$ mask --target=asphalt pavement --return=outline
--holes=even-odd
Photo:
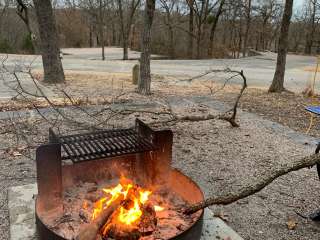
[[[196,76],[209,70],[229,68],[237,70],[243,70],[247,78],[249,87],[268,88],[272,81],[275,69],[277,56],[275,53],[267,52],[258,56],[236,59],[215,59],[193,60],[175,60],[159,59],[161,56],[153,55],[154,60],[151,61],[151,72],[154,74],[176,77],[177,81]],[[63,66],[65,70],[81,72],[87,72],[130,73],[134,64],[138,63],[139,52],[133,51],[129,51],[129,58],[132,60],[122,61],[122,48],[110,47],[105,50],[106,58],[105,62],[101,60],[101,49],[97,48],[84,48],[80,49],[70,48],[62,49],[63,55]],[[287,59],[285,81],[285,87],[290,90],[296,92],[301,92],[309,81],[313,78],[314,73],[311,69],[316,67],[316,58],[311,56],[305,56],[288,54]],[[20,65],[31,65],[33,69],[42,69],[42,62],[40,56],[30,55],[9,55],[8,60],[4,63],[11,69]],[[8,87],[2,79],[0,79],[0,98],[9,98],[14,95],[14,91]],[[23,82],[30,90],[32,87],[32,83],[26,78]],[[320,78],[318,73],[316,84],[316,89],[320,89]],[[215,79],[216,76],[209,75],[204,78],[210,78]],[[5,56],[0,54],[0,60]],[[217,82],[222,80],[217,77]]]

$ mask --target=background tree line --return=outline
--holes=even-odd
[[[281,19],[284,7],[283,1],[279,0],[160,0],[155,2],[155,9],[152,27],[152,36],[150,46],[152,53],[164,55],[170,58],[202,58],[221,57],[237,58],[251,54],[255,51],[277,51]],[[144,8],[145,2],[141,0],[64,0],[52,2],[57,28],[60,47],[102,47],[102,59],[105,59],[103,46],[121,46],[124,50],[123,58],[128,59],[128,49],[141,50],[141,39],[144,23]],[[24,0],[0,0],[0,52],[19,53],[31,53],[38,52],[37,40],[39,36],[36,17],[36,12],[32,1]],[[305,0],[302,7],[294,10],[289,32],[288,51],[309,54],[315,54],[320,52],[320,4],[318,0]]]

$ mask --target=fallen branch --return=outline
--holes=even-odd
[[[230,116],[228,116],[228,113],[230,112],[226,112],[226,113],[218,115],[209,114],[205,115],[193,115],[177,116],[173,116],[173,118],[166,121],[163,121],[150,123],[150,125],[162,123],[177,122],[198,122],[211,120],[216,119],[224,120],[229,122],[232,126],[233,127],[239,127],[239,125],[235,120],[235,114],[233,114]]]
[[[228,111],[223,114],[218,115],[214,115],[210,114],[202,116],[194,116],[196,115],[184,116],[180,117],[173,114],[174,113],[171,114],[175,117],[169,121],[205,121],[213,119],[219,119],[227,121],[231,124],[232,127],[239,127],[239,125],[236,121],[237,109],[241,98],[244,92],[247,87],[247,80],[242,69],[241,71],[232,70],[228,68],[227,69],[221,70],[212,70],[200,75],[193,78],[190,81],[194,80],[196,78],[202,77],[211,73],[222,73],[220,72],[233,74],[231,77],[226,80],[224,84],[220,90],[221,90],[226,86],[227,82],[237,76],[240,76],[243,80],[242,87],[239,93],[236,98],[235,102],[232,108]]]
[[[275,180],[280,177],[289,173],[295,171],[305,168],[311,167],[315,165],[320,162],[320,154],[313,154],[313,155],[302,158],[298,161],[292,162],[272,172],[271,175],[261,174],[261,180],[256,182],[252,185],[244,187],[240,192],[232,193],[227,194],[227,195],[211,197],[201,202],[192,205],[186,208],[183,212],[186,214],[191,214],[197,212],[197,211],[213,205],[227,205],[252,195],[260,191],[270,184]]]

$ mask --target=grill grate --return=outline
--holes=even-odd
[[[50,138],[52,141],[61,143],[62,149],[62,160],[70,160],[74,163],[108,157],[113,157],[122,155],[127,154],[139,153],[149,151],[156,150],[156,147],[149,141],[145,138],[141,136],[136,130],[132,129],[118,129],[116,130],[107,130],[88,133],[83,134],[79,134],[64,136],[56,136],[52,130],[50,130]]]

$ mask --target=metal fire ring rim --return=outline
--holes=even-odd
[[[38,198],[36,198],[35,205],[35,211],[37,226],[37,230],[38,228],[40,232],[46,231],[46,235],[50,235],[51,237],[47,239],[54,240],[70,240],[61,236],[55,232],[50,229],[49,228],[42,220],[40,216],[38,215],[37,206],[37,202]],[[201,230],[202,232],[203,224],[204,209],[200,209],[202,210],[198,210],[202,213],[200,215],[194,223],[190,225],[187,229],[175,236],[171,238],[167,239],[168,240],[176,240],[183,239],[184,235],[193,230]],[[191,178],[183,173],[179,170],[175,168],[171,170],[174,172],[174,171],[188,179],[192,184],[196,186],[199,191],[201,195],[201,198],[204,199],[204,195],[203,192],[197,183]],[[41,229],[39,229],[39,222],[41,225]],[[201,229],[196,229],[196,227],[200,228]],[[200,240],[201,235],[201,233],[199,237]],[[197,239],[193,239],[191,240],[195,240]],[[198,225],[200,226],[195,226]]]

